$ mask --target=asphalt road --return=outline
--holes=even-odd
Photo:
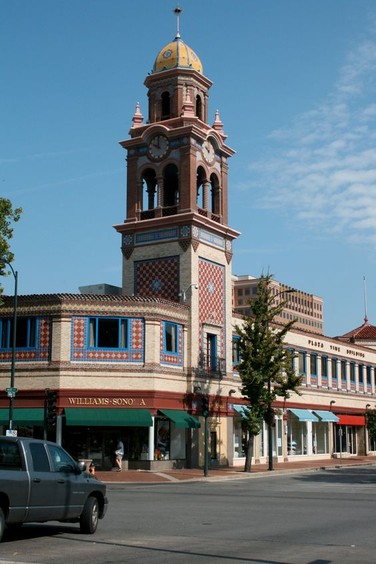
[[[156,563],[219,563],[226,564],[247,562],[265,564],[363,564],[376,562],[375,510],[376,506],[376,469],[372,467],[347,468],[287,475],[261,475],[257,477],[223,481],[155,484],[128,484],[108,486],[109,510],[94,536],[81,535],[77,525],[26,525],[16,533],[8,533],[0,547],[0,562],[69,564]]]

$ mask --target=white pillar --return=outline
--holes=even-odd
[[[149,435],[148,454],[148,459],[149,461],[154,460],[154,452],[155,448],[154,439],[154,430],[155,416],[152,416],[152,425],[149,429]]]
[[[313,454],[313,450],[312,446],[313,441],[312,430],[312,422],[307,420],[306,425],[306,443],[307,455],[309,456]]]

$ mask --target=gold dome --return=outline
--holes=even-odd
[[[174,40],[165,46],[159,53],[156,58],[153,68],[153,73],[178,68],[185,68],[194,70],[202,74],[203,71],[201,62],[196,53],[177,36]]]

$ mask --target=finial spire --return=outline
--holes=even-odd
[[[366,325],[368,322],[367,302],[366,282],[366,278],[367,277],[363,276],[364,295],[364,300],[365,314],[364,321]]]
[[[182,11],[182,10],[178,5],[174,10],[175,15],[176,13],[177,23],[177,27],[176,38],[180,38],[180,15]]]
[[[133,123],[132,128],[142,125],[144,119],[142,114],[141,111],[139,102],[137,102],[136,105],[135,113],[134,114],[132,120]]]

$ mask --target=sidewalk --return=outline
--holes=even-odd
[[[283,473],[307,471],[312,471],[353,466],[367,466],[376,465],[376,456],[358,456],[350,458],[311,460],[297,460],[293,459],[282,463],[275,463],[274,468],[274,472],[269,472],[267,464],[262,464],[252,465],[251,473],[245,473],[242,467],[231,467],[209,468],[207,477],[204,476],[203,468],[167,470],[162,472],[139,470],[125,470],[120,472],[114,471],[97,471],[95,475],[98,479],[106,483],[161,483],[186,481],[236,479],[255,477],[259,477],[279,473]]]

